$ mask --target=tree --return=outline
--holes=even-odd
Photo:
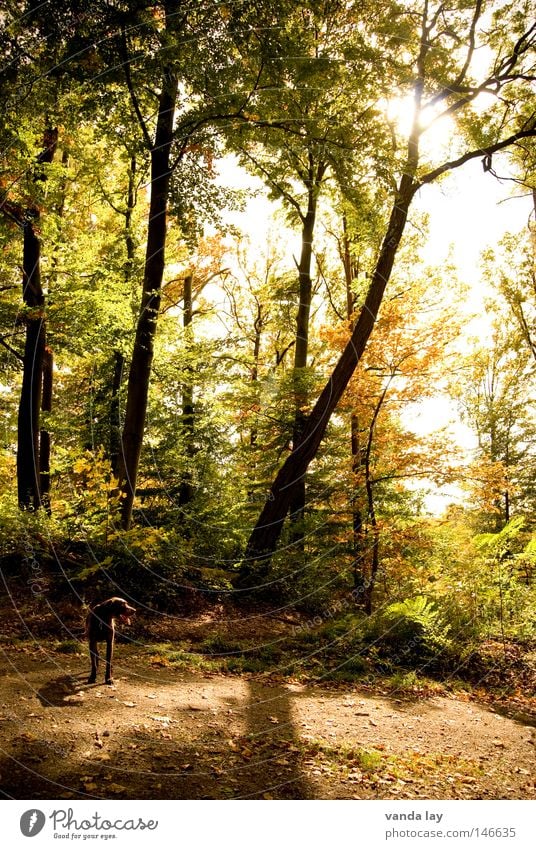
[[[196,346],[194,319],[205,311],[201,303],[204,289],[210,284],[221,285],[228,273],[228,269],[223,266],[224,248],[219,238],[206,238],[200,240],[194,252],[190,251],[183,273],[176,279],[167,283],[164,289],[164,305],[162,313],[182,305],[182,329],[183,347],[180,353],[182,377],[180,392],[181,411],[179,440],[184,457],[184,467],[181,472],[181,478],[177,488],[178,504],[184,519],[189,506],[195,500],[194,473],[195,458],[200,448],[196,432],[200,426],[196,399],[197,381],[196,376],[199,371],[199,358],[203,356]]]
[[[536,224],[531,223],[528,236],[510,234],[504,237],[497,249],[488,251],[485,257],[486,266],[488,271],[487,275],[507,304],[519,330],[523,344],[527,346],[536,362]]]
[[[443,483],[453,477],[452,459],[445,435],[440,433],[425,437],[412,431],[409,411],[438,392],[452,366],[453,344],[459,332],[459,322],[452,307],[443,303],[441,291],[446,277],[453,283],[452,270],[446,269],[444,274],[435,273],[429,268],[419,269],[416,262],[418,247],[414,238],[406,247],[400,269],[382,306],[375,331],[339,405],[339,413],[351,422],[351,461],[346,463],[344,502],[338,509],[339,515],[351,513],[352,565],[356,600],[362,603],[367,613],[371,613],[373,596],[382,560],[382,547],[392,560],[402,534],[407,537],[408,514],[418,509],[420,494],[413,489],[414,482],[419,482],[421,487]],[[325,330],[337,348],[343,347],[348,334],[346,321],[333,330]],[[390,584],[390,577],[383,568],[385,585]]]
[[[300,441],[279,471],[271,487],[272,500],[267,501],[250,536],[243,561],[242,580],[249,580],[255,562],[261,563],[265,572],[275,547],[296,486],[315,457],[329,421],[365,348],[373,328],[404,232],[411,203],[420,189],[473,159],[482,158],[485,166],[493,155],[522,140],[536,135],[536,120],[531,99],[530,83],[534,78],[531,56],[536,40],[536,24],[527,24],[528,14],[518,15],[511,9],[496,12],[490,25],[485,15],[491,9],[479,0],[469,8],[465,3],[455,3],[451,9],[425,1],[421,8],[418,33],[414,25],[415,18],[399,8],[393,16],[399,26],[412,27],[403,51],[413,53],[409,61],[401,55],[407,80],[412,79],[414,111],[388,225],[366,299],[349,342],[306,421]],[[465,150],[434,166],[421,162],[421,141],[427,130],[441,118],[456,118],[465,131]],[[477,83],[473,68],[476,45],[485,44],[496,49],[488,70]],[[483,119],[472,108],[483,93],[495,96],[496,102]],[[506,11],[510,13],[507,38],[503,38]]]
[[[123,491],[122,526],[128,530],[131,518],[144,431],[150,377],[164,268],[168,204],[171,174],[171,149],[174,136],[174,125],[179,75],[170,58],[162,66],[158,100],[156,126],[153,140],[143,117],[132,81],[126,31],[123,27],[125,73],[133,105],[151,158],[151,195],[141,304],[129,373],[126,405],[118,466],[118,478]],[[168,2],[163,5],[164,20],[163,37],[173,40],[180,29],[180,3]]]
[[[49,510],[50,468],[50,433],[40,425],[40,412],[50,413],[52,402],[52,350],[47,341],[47,314],[49,302],[57,295],[58,266],[69,161],[69,134],[81,118],[82,107],[67,101],[66,92],[73,82],[62,60],[73,37],[77,15],[67,3],[70,14],[56,18],[55,11],[41,16],[39,7],[29,3],[14,3],[2,21],[2,38],[6,46],[6,60],[0,78],[3,103],[7,119],[3,126],[3,140],[9,154],[6,158],[8,169],[18,170],[2,185],[9,188],[2,200],[2,209],[23,231],[23,293],[26,340],[23,362],[23,378],[18,419],[17,473],[20,506],[35,508],[44,504]],[[35,139],[35,113],[42,115],[41,139]],[[52,166],[57,147],[61,152],[61,164]],[[45,253],[42,249],[44,234],[49,237]]]
[[[184,6],[180,0],[164,0],[150,35],[157,45],[158,57],[156,73],[159,93],[149,111],[156,113],[156,123],[153,136],[143,113],[140,92],[146,93],[145,68],[136,81],[134,71],[137,57],[129,43],[131,28],[125,18],[122,23],[122,53],[126,82],[151,162],[151,191],[142,297],[129,373],[119,469],[120,484],[123,492],[122,525],[126,529],[130,526],[143,438],[150,378],[164,271],[168,205],[171,198],[180,220],[184,218],[184,209],[192,206],[192,200],[185,192],[178,173],[179,166],[184,183],[185,163],[193,159],[195,163],[210,162],[214,153],[216,142],[209,129],[219,121],[240,118],[249,99],[247,74],[242,73],[238,92],[229,87],[234,67],[235,52],[229,32],[227,7],[212,6],[196,10]],[[142,32],[143,28],[136,38],[139,45]]]
[[[529,511],[534,495],[533,483],[536,441],[536,432],[530,410],[534,400],[534,370],[529,351],[524,345],[517,329],[508,327],[507,321],[503,317],[495,319],[489,347],[476,344],[466,360],[455,390],[466,420],[475,430],[478,442],[478,456],[473,468],[472,493],[482,512],[485,525],[499,531],[515,516]]]
[[[118,469],[123,497],[121,523],[126,529],[130,524],[142,446],[164,270],[168,214],[171,208],[184,230],[191,229],[192,219],[205,206],[209,215],[215,207],[214,189],[204,192],[210,184],[210,163],[218,145],[211,128],[216,122],[241,115],[254,79],[249,71],[236,63],[232,29],[241,23],[230,18],[228,8],[218,6],[198,7],[176,0],[136,0],[120,5],[98,2],[84,9],[69,0],[61,0],[51,11],[31,1],[27,18],[54,48],[55,63],[48,72],[64,78],[67,73],[93,85],[85,100],[95,119],[105,111],[119,119],[126,91],[130,97],[131,114],[137,121],[137,137],[128,140],[133,153],[149,159],[151,188],[141,300],[129,372]],[[130,132],[132,120],[127,118],[123,130]]]
[[[295,261],[298,275],[293,379],[294,413],[291,445],[296,446],[301,441],[310,391],[309,351],[310,319],[314,293],[313,266],[315,231],[319,214],[319,204],[330,178],[350,192],[349,172],[356,159],[364,160],[372,154],[376,136],[373,128],[374,110],[369,107],[373,89],[378,92],[381,63],[372,61],[373,50],[363,44],[362,20],[356,20],[356,9],[340,4],[300,3],[286,17],[269,56],[264,59],[255,96],[248,112],[250,125],[240,127],[238,137],[230,142],[240,154],[244,165],[264,179],[273,197],[282,200],[292,224],[300,227],[300,252]],[[290,503],[294,542],[303,547],[303,524],[306,501],[305,475],[295,482]],[[361,61],[350,61],[360,51]],[[350,76],[353,96],[349,96]]]
[[[22,294],[24,306],[25,341],[22,359],[23,373],[18,415],[17,464],[17,485],[19,506],[26,509],[39,509],[43,503],[43,494],[48,504],[50,456],[50,442],[48,432],[40,428],[41,409],[50,410],[52,395],[51,387],[52,371],[51,351],[46,342],[45,296],[41,280],[41,244],[40,225],[42,193],[41,186],[47,175],[46,168],[53,160],[57,146],[58,134],[57,128],[48,127],[44,130],[41,151],[37,154],[29,175],[26,199],[13,199],[7,194],[1,202],[2,211],[22,231]]]

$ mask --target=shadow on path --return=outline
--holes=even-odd
[[[313,792],[302,772],[299,739],[293,720],[292,702],[295,695],[286,686],[262,684],[236,677],[203,677],[171,673],[163,669],[157,680],[126,680],[114,689],[84,687],[84,676],[68,675],[52,678],[35,691],[38,713],[27,698],[16,704],[17,726],[9,731],[0,729],[0,796],[17,799],[76,798],[171,799],[302,799],[313,798]],[[63,708],[76,706],[74,713]]]
[[[80,695],[82,685],[87,677],[84,675],[75,676],[71,675],[63,675],[58,677],[51,679],[36,691],[36,695],[40,702],[45,707],[80,707],[83,703]]]
[[[246,730],[244,738],[245,757],[250,757],[248,765],[244,770],[242,786],[238,795],[242,798],[308,799],[314,796],[301,767],[302,754],[299,745],[299,736],[296,730],[292,707],[293,696],[289,688],[284,686],[266,686],[254,681],[248,681],[249,692],[245,716]]]

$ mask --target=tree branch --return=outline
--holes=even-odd
[[[345,318],[345,317],[337,308],[334,302],[328,281],[324,272],[322,265],[322,261],[319,255],[315,253],[315,258],[319,274],[319,275],[325,286],[327,292],[329,303],[335,314],[339,318],[342,322]]]
[[[531,45],[531,40],[536,30],[536,25],[532,26],[527,32],[522,35],[509,55],[494,69],[492,74],[478,86],[469,86],[465,87],[462,85],[473,55],[475,47],[475,38],[476,26],[481,13],[482,1],[478,0],[475,10],[470,31],[470,43],[466,60],[462,69],[455,80],[449,85],[445,85],[443,89],[431,98],[426,105],[429,108],[442,101],[452,94],[465,94],[463,98],[438,117],[442,117],[455,111],[461,106],[473,99],[480,93],[489,90],[494,93],[505,83],[517,79],[535,79],[531,75],[519,74],[511,74],[521,54],[527,52]],[[493,85],[497,89],[490,89]]]
[[[252,163],[266,178],[276,191],[280,193],[296,210],[300,219],[304,224],[305,220],[305,216],[302,211],[299,202],[291,195],[287,191],[283,189],[281,185],[274,180],[267,169],[250,154],[246,150],[242,148],[242,152]]]
[[[6,342],[4,337],[0,337],[0,344],[10,352],[14,356],[21,362],[24,362],[24,356]]]
[[[454,83],[454,87],[459,87],[465,78],[471,62],[475,47],[475,41],[476,27],[481,14],[482,4],[482,0],[477,0],[473,16],[469,33],[469,45],[465,62],[459,74]]]
[[[468,152],[455,160],[451,160],[434,169],[417,180],[417,188],[432,182],[444,173],[455,169],[469,161],[478,157],[488,156],[505,148],[524,138],[536,137],[536,121],[533,126],[526,130],[522,130],[494,144]]]
[[[123,65],[126,83],[134,110],[146,145],[149,150],[152,150],[153,143],[146,123],[141,111],[136,93],[134,87],[130,70],[130,64],[131,60],[129,57],[124,24],[121,29],[122,38],[121,45],[124,60]]]
[[[0,202],[0,210],[20,228],[24,228],[25,218],[25,212],[19,204],[12,202],[6,197],[4,200]]]

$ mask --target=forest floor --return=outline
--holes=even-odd
[[[6,798],[100,798],[163,799],[175,798],[356,799],[531,799],[536,798],[536,703],[522,691],[491,695],[483,690],[450,692],[440,685],[406,690],[382,687],[381,679],[372,683],[308,680],[273,670],[225,673],[183,664],[184,652],[171,653],[150,639],[150,625],[142,638],[116,646],[113,686],[86,684],[88,669],[87,649],[75,640],[60,642],[51,636],[51,616],[19,618],[14,611],[0,610],[0,793]],[[233,638],[254,631],[256,642],[283,635],[288,625],[253,616],[235,619]],[[208,616],[178,623],[170,621],[164,639],[174,640],[180,630],[181,645],[215,629]],[[162,619],[156,631],[162,640]]]

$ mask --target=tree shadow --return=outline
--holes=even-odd
[[[255,681],[248,681],[249,693],[245,717],[246,723],[246,732],[244,736],[244,756],[248,761],[242,772],[242,787],[238,788],[237,798],[311,799],[316,798],[301,766],[302,755],[292,709],[292,696],[290,690],[283,686],[267,686]]]
[[[79,793],[80,779],[80,763],[71,756],[70,746],[67,741],[61,742],[61,738],[53,740],[39,739],[29,739],[26,732],[13,740],[9,751],[4,750],[0,758],[0,796],[9,799],[92,798],[89,794]]]
[[[315,797],[301,769],[302,755],[292,713],[293,693],[285,687],[230,677],[207,678],[189,674],[171,675],[165,670],[158,681],[141,676],[113,701],[92,701],[91,690],[83,685],[83,676],[65,675],[50,680],[36,693],[42,706],[47,707],[47,723],[5,737],[0,756],[0,795],[5,798],[134,799],[306,799]],[[73,714],[61,708],[75,706],[83,709]]]
[[[45,707],[80,707],[83,705],[82,694],[82,687],[87,677],[86,675],[62,675],[46,682],[40,689],[36,691],[36,695],[40,702]]]
[[[528,708],[524,709],[518,705],[512,704],[500,704],[502,705],[493,704],[493,711],[498,714],[513,721],[519,725],[536,728],[536,712]],[[488,706],[485,707],[489,710]]]

